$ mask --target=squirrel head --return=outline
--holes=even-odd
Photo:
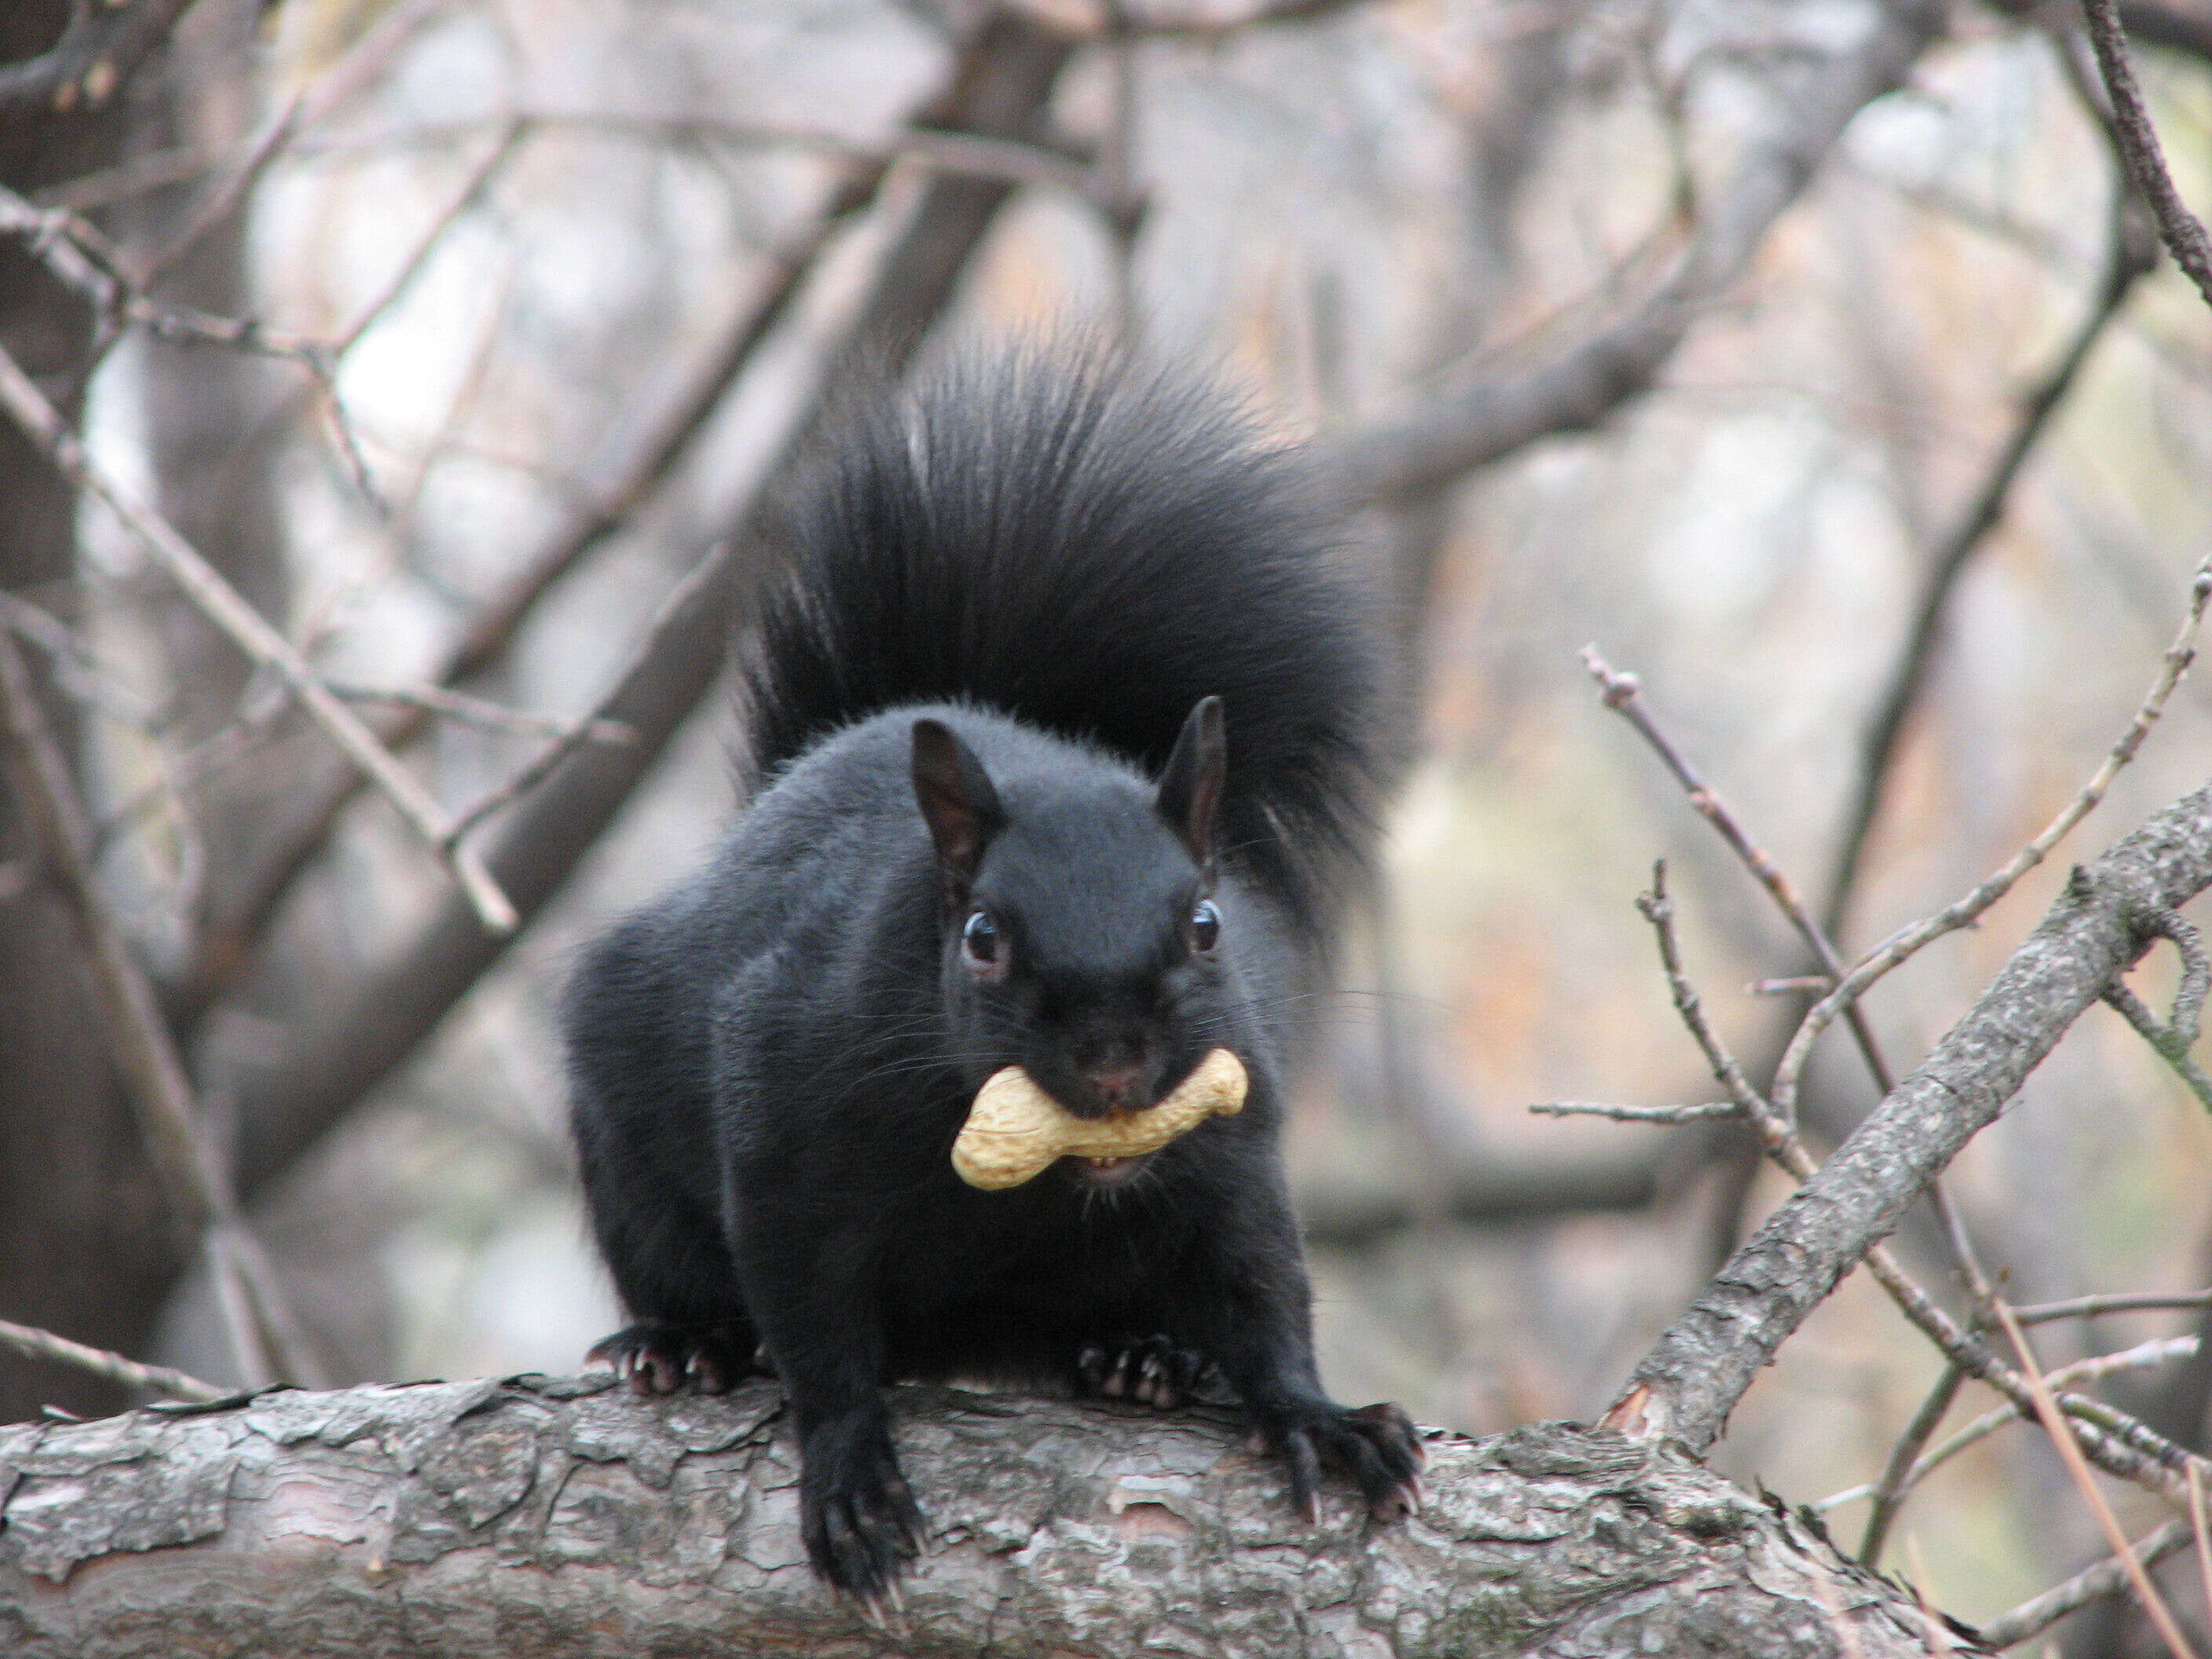
[[[1218,890],[1216,830],[1227,761],[1221,699],[1208,696],[1192,709],[1156,784],[1107,761],[1046,777],[1024,777],[1003,793],[975,753],[943,720],[920,719],[913,726],[913,787],[935,852],[945,1013],[957,1045],[981,1075],[1013,1063],[1076,1116],[1104,1117],[1146,1109],[1165,1095],[1225,1037],[1231,997],[1233,896]]]

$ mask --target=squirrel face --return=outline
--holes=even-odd
[[[1103,762],[1096,771],[1000,792],[975,754],[940,721],[915,724],[915,792],[936,849],[942,886],[943,987],[948,1018],[981,1075],[1005,1064],[1019,1064],[1038,1086],[1076,1116],[1101,1118],[1146,1109],[1175,1088],[1225,1036],[1231,1002],[1224,897],[1214,893],[1212,822],[1222,757],[1218,702],[1210,698],[1194,712],[1156,788]],[[1146,1158],[1063,1160],[1085,1184],[1119,1184]]]

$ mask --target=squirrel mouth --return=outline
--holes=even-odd
[[[1133,1155],[1105,1158],[1078,1156],[1069,1160],[1081,1184],[1096,1188],[1107,1188],[1121,1186],[1134,1177],[1153,1154],[1147,1152]]]

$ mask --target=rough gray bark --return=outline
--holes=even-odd
[[[1990,1124],[2066,1030],[2157,938],[2147,923],[2212,886],[2212,784],[2205,785],[2160,813],[2089,865],[2078,867],[2050,913],[1965,1018],[1840,1147],[1834,1157],[1759,1229],[1640,1364],[1626,1399],[1648,1433],[1670,1437],[1700,1454],[1719,1437],[1729,1412],[1779,1346],[1980,1129]]]
[[[1668,1452],[1562,1424],[1538,1425],[1491,1440],[1431,1439],[1428,1502],[1412,1522],[1377,1528],[1340,1494],[1315,1528],[1293,1518],[1279,1475],[1229,1417],[904,1389],[893,1395],[898,1447],[932,1520],[931,1549],[908,1584],[905,1611],[879,1630],[813,1579],[797,1535],[794,1451],[774,1386],[757,1382],[721,1399],[640,1400],[605,1382],[539,1378],[270,1395],[232,1408],[0,1431],[0,1649],[25,1659],[100,1659],[108,1655],[375,1656],[807,1654],[1421,1656],[1697,1654],[1883,1656],[1980,1651],[1931,1626],[1908,1592],[1847,1564],[1812,1527]]]

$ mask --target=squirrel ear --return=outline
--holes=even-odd
[[[974,752],[943,722],[921,718],[913,726],[913,782],[919,806],[929,829],[948,890],[955,902],[963,902],[988,842],[1004,823],[1004,812],[994,787]]]
[[[1186,720],[1161,775],[1156,799],[1157,810],[1182,839],[1209,881],[1214,873],[1214,824],[1225,776],[1225,736],[1222,698],[1215,695],[1199,701]]]

